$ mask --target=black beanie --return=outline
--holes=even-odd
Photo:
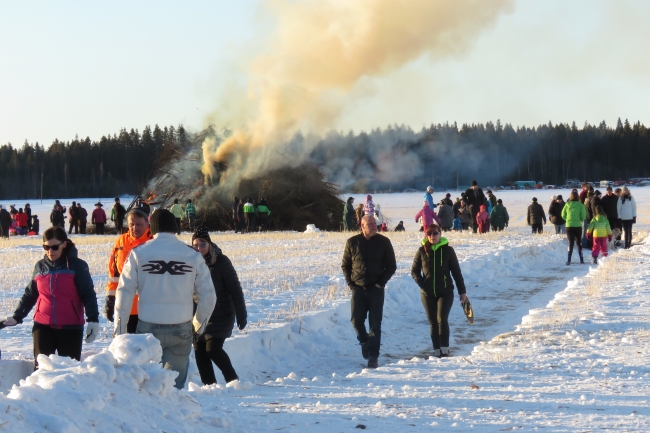
[[[472,182],[472,186],[478,186],[478,184],[476,180],[473,180]]]
[[[172,213],[168,210],[164,209],[159,209],[153,213],[150,223],[150,230],[153,235],[160,233],[176,233],[178,229],[176,223],[176,219]]]
[[[208,232],[208,228],[205,226],[198,226],[192,236],[192,243],[195,239],[200,238],[205,240],[209,243],[212,243]]]

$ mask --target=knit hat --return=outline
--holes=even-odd
[[[552,199],[553,201],[557,199],[557,196],[556,195],[552,195]]]
[[[472,186],[478,186],[478,184],[476,180],[473,180],[472,182]]]
[[[535,197],[533,197],[532,200],[533,202],[537,202],[537,198]]]
[[[195,239],[199,238],[207,241],[208,243],[212,243],[208,232],[208,228],[205,226],[198,226],[192,236],[192,243]]]
[[[164,209],[160,209],[152,214],[150,225],[150,230],[153,235],[160,233],[176,233],[177,229],[176,220],[174,216],[169,210]]]
[[[556,200],[563,200],[563,199],[562,195],[557,195],[556,198]]]
[[[451,197],[451,195],[452,194],[448,193],[447,192],[446,197]]]

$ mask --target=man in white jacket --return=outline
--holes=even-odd
[[[163,350],[162,361],[164,367],[180,373],[176,379],[176,388],[183,389],[187,377],[193,334],[202,334],[216,304],[216,294],[207,265],[200,254],[177,238],[175,234],[177,227],[174,215],[167,210],[160,209],[151,216],[150,229],[155,238],[132,250],[123,268],[116,292],[115,311],[115,335],[126,333],[134,295],[139,294],[139,321],[136,334],[151,333],[159,340]],[[193,313],[195,294],[197,303],[196,314]]]

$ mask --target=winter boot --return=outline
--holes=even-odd
[[[571,263],[572,251],[570,251],[569,253],[568,251],[568,256],[567,260],[566,265],[570,265]]]
[[[373,357],[371,358],[369,358],[367,368],[371,369],[375,369],[378,368],[378,359]]]
[[[595,265],[599,264],[598,263],[598,257],[593,257],[592,255],[592,263]]]
[[[449,357],[449,348],[447,347],[442,347],[441,350],[441,357]]]
[[[361,347],[362,355],[363,358],[367,360],[369,357],[369,353],[366,342],[362,343],[360,343]]]
[[[434,354],[432,355],[436,358],[441,358],[441,349],[434,349]]]
[[[579,251],[580,263],[581,264],[585,264],[584,261],[582,251]]]

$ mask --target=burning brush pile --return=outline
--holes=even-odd
[[[314,164],[304,163],[298,166],[288,166],[266,170],[258,170],[256,175],[247,175],[238,167],[223,162],[214,162],[214,168],[220,175],[216,177],[208,177],[201,171],[204,164],[202,153],[202,145],[210,131],[205,131],[192,138],[186,146],[179,146],[175,151],[167,153],[166,159],[160,162],[160,168],[142,195],[150,205],[160,208],[169,208],[176,198],[184,206],[190,198],[197,209],[197,225],[204,224],[211,230],[227,230],[234,229],[232,203],[234,195],[245,201],[250,197],[255,204],[264,197],[271,213],[268,223],[269,230],[291,230],[304,231],[307,224],[314,224],[322,230],[339,231],[342,227],[342,214],[344,203],[339,197],[337,185],[324,181],[322,172]]]

